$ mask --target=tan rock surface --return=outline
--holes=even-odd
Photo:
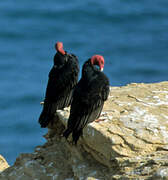
[[[7,162],[3,157],[3,156],[0,155],[0,173],[9,167],[8,163]]]
[[[161,82],[163,83],[149,84],[131,84],[121,87],[111,87],[109,99],[105,104],[101,117],[104,121],[98,123],[94,122],[90,124],[85,128],[83,138],[81,137],[77,147],[71,144],[71,138],[68,139],[68,143],[61,135],[67,123],[67,118],[69,115],[69,110],[57,111],[56,122],[53,127],[50,128],[48,134],[46,135],[47,143],[43,146],[37,147],[34,153],[21,155],[16,161],[14,165],[2,173],[0,177],[13,180],[16,177],[21,180],[32,179],[41,180],[46,179],[65,179],[69,180],[76,179],[144,179],[168,179],[168,94],[168,82]]]

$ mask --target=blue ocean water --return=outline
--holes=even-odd
[[[95,54],[102,54],[106,62],[104,70],[110,80],[111,86],[118,86],[125,85],[132,82],[156,82],[168,80],[168,0],[143,0],[139,1],[129,0],[102,0],[104,1],[93,0],[77,1],[79,0],[69,1],[66,0],[58,1],[53,0],[45,2],[41,0],[37,1],[29,0],[17,0],[13,1],[7,0],[0,1],[0,101],[0,152],[7,160],[12,165],[19,153],[28,152],[32,152],[35,146],[45,143],[45,139],[41,136],[46,133],[47,129],[41,129],[37,121],[42,108],[39,103],[44,98],[45,90],[48,78],[48,73],[52,65],[55,52],[54,45],[56,41],[63,41],[65,50],[75,54],[79,57],[80,65],[91,56]]]

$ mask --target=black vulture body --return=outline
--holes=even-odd
[[[82,77],[76,87],[74,91],[72,104],[71,105],[70,116],[68,120],[68,125],[67,129],[64,133],[63,136],[67,138],[72,133],[73,142],[76,144],[80,136],[82,135],[83,129],[88,123],[92,122],[100,116],[104,103],[107,99],[109,94],[109,81],[105,74],[97,69],[96,67],[92,65],[90,59],[84,63],[82,70]]]
[[[59,52],[58,51],[54,57],[54,65],[50,71],[49,74],[48,84],[47,85],[45,97],[43,109],[39,118],[39,122],[42,128],[43,127],[47,127],[47,126],[52,120],[56,111],[56,110],[60,110],[70,105],[72,101],[72,98],[73,90],[76,85],[78,81],[79,66],[77,57],[75,55],[66,53],[67,54],[63,55]]]

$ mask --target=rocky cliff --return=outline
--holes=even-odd
[[[168,82],[161,82],[163,83],[149,84],[131,84],[121,87],[111,87],[110,96],[103,109],[101,116],[102,121],[98,123],[94,122],[90,124],[85,128],[84,133],[77,146],[73,145],[70,137],[67,142],[61,135],[67,123],[67,119],[69,115],[69,110],[58,111],[55,117],[55,123],[49,130],[45,137],[48,141],[42,146],[38,146],[32,154],[21,154],[16,160],[15,164],[0,174],[0,179],[9,180],[65,180],[85,180],[98,179],[102,180],[119,179],[168,179],[168,93]]]

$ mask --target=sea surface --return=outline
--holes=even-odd
[[[143,0],[139,1],[131,0],[88,0],[82,1],[76,0],[70,1],[66,0],[58,1],[52,0],[48,1],[20,0],[1,0],[0,3],[0,152],[6,159],[11,166],[19,154],[32,152],[37,145],[41,145],[46,141],[42,136],[48,131],[45,129],[41,129],[38,123],[38,118],[42,108],[40,104],[44,97],[48,77],[48,73],[53,64],[53,57],[55,53],[54,44],[58,41],[63,41],[65,51],[76,54],[79,58],[80,66],[90,57],[95,54],[100,54],[104,56],[105,60],[105,65],[104,72],[109,77],[111,86],[120,86],[135,82],[140,83],[140,82],[149,83],[168,80],[168,0]]]

